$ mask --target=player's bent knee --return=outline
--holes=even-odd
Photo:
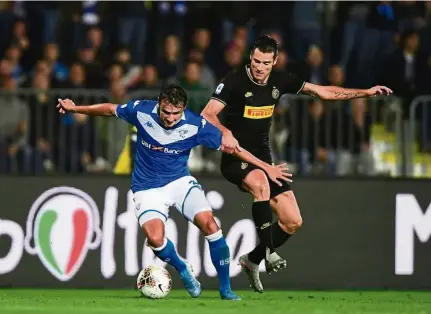
[[[280,224],[282,229],[286,232],[290,234],[294,234],[302,227],[303,223],[303,221],[301,217],[298,217],[298,218],[285,221],[280,220]]]
[[[268,200],[270,196],[270,187],[269,182],[265,174],[262,170],[254,170],[248,174],[244,180],[243,183],[246,189],[254,196],[255,200]]]
[[[152,247],[157,248],[163,246],[164,242],[164,234],[148,234],[147,237],[148,244]]]
[[[204,211],[197,214],[194,218],[194,224],[199,227],[204,234],[205,236],[210,235],[215,233],[220,229],[216,221],[215,220],[211,210],[207,210],[209,211]]]
[[[164,243],[165,234],[164,233],[164,224],[162,220],[160,219],[153,219],[143,224],[142,228],[145,235],[146,235],[148,244],[152,247],[156,248],[161,247]]]

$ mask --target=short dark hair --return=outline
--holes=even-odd
[[[187,95],[186,91],[180,86],[175,84],[171,84],[162,90],[158,98],[159,102],[162,102],[163,100],[177,108],[184,107],[187,105],[188,98]]]
[[[254,42],[251,52],[252,53],[257,49],[264,53],[274,53],[274,59],[278,54],[278,44],[276,40],[270,36],[268,35],[265,35],[258,37]]]

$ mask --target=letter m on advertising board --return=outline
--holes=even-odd
[[[396,197],[396,208],[395,253],[395,275],[411,275],[414,273],[415,241],[415,234],[421,243],[425,243],[431,238],[431,204],[429,204],[427,209],[423,212],[417,201],[413,194],[398,194]]]

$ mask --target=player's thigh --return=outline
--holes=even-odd
[[[256,168],[249,172],[243,180],[242,185],[243,189],[249,192],[254,195],[255,199],[263,200],[265,199],[269,199],[270,195],[270,185],[267,177],[264,171]]]
[[[189,221],[196,224],[203,231],[207,229],[205,225],[214,221],[211,206],[206,198],[205,193],[203,188],[193,176],[186,176],[177,181],[175,187],[176,194],[175,201],[176,207],[181,214]]]
[[[253,165],[242,161],[234,156],[226,154],[222,154],[221,164],[220,165],[220,169],[221,173],[225,179],[231,183],[235,184],[240,190],[244,192],[248,192],[243,186],[243,181],[250,172],[257,168]]]
[[[270,204],[273,210],[278,217],[281,223],[285,228],[292,229],[296,229],[302,226],[302,219],[299,207],[295,196],[293,191],[289,190],[279,194],[274,197],[270,200]]]
[[[161,220],[164,224],[166,222],[169,216],[169,206],[173,203],[169,196],[165,191],[163,187],[157,188],[141,191],[134,193],[133,197],[135,204],[135,214],[139,224],[142,229],[144,224],[152,220],[157,219]]]

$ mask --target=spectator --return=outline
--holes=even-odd
[[[206,64],[204,53],[197,49],[192,49],[189,53],[189,60],[198,63],[200,66],[201,70],[200,81],[199,79],[200,84],[206,87],[210,90],[214,90],[216,86],[216,79],[213,71],[208,64]]]
[[[90,27],[87,33],[87,39],[89,43],[89,45],[94,51],[95,55],[95,59],[103,65],[106,65],[108,61],[106,58],[105,53],[106,52],[103,41],[103,32],[101,28],[96,26],[91,26],[93,27]]]
[[[310,46],[321,46],[322,41],[321,32],[321,26],[318,5],[320,4],[316,1],[298,1],[293,3],[293,10],[291,22],[291,38],[294,43],[292,52],[295,58],[299,60],[303,59],[309,50]]]
[[[39,74],[41,74],[46,77],[50,80],[50,88],[58,88],[61,86],[61,82],[57,79],[55,75],[53,75],[53,68],[51,63],[44,59],[40,59],[42,60],[38,60],[32,72],[30,77],[28,77],[26,81],[23,85],[25,87],[31,87],[33,83],[33,78]]]
[[[366,100],[361,98],[352,100],[348,111],[340,109],[334,112],[334,117],[332,121],[332,145],[336,150],[336,175],[340,176],[361,174],[364,175],[373,175],[375,172],[374,160],[370,150],[371,121],[371,117],[366,108]]]
[[[319,46],[311,46],[308,51],[305,61],[296,62],[292,67],[292,71],[302,79],[309,82],[314,84],[318,84],[322,85],[324,81],[323,71],[322,67],[323,59],[323,54]]]
[[[148,38],[149,18],[149,7],[145,1],[123,1],[115,4],[118,21],[118,36],[120,44],[130,48],[131,50],[131,62],[134,64],[144,64],[146,56],[145,46]]]
[[[397,28],[397,16],[392,3],[388,1],[381,1],[377,2],[371,2],[368,14],[366,28],[362,35],[362,41],[358,53],[358,57],[356,61],[356,69],[358,82],[355,82],[355,85],[364,87],[373,85],[377,79],[376,75],[381,69],[381,65],[388,54],[392,53],[395,48],[395,43],[394,39]]]
[[[385,64],[384,69],[382,72],[382,81],[390,86],[397,95],[405,100],[405,108],[408,113],[408,105],[415,96],[420,93],[426,93],[430,91],[428,81],[430,78],[427,72],[429,72],[428,57],[426,54],[419,51],[420,38],[417,32],[413,31],[409,31],[403,35],[398,49],[390,55]]]
[[[224,60],[223,64],[219,67],[217,69],[215,72],[217,79],[217,80],[221,80],[226,74],[235,69],[243,65],[243,58],[241,50],[237,47],[233,45],[231,45],[226,48],[224,55]]]
[[[248,31],[247,27],[243,26],[238,26],[235,31],[233,40],[232,40],[231,44],[235,46],[240,50],[244,57],[248,57],[249,52],[248,45]]]
[[[141,74],[141,70],[140,66],[132,65],[130,50],[126,47],[120,47],[117,51],[115,55],[114,62],[122,66],[124,73],[122,80],[124,85],[128,88],[134,85],[136,81],[138,81]]]
[[[69,77],[62,85],[62,88],[69,89],[85,88],[87,87],[86,82],[86,78],[85,69],[82,64],[78,63],[74,63],[70,68],[70,72]]]
[[[84,45],[78,52],[78,61],[82,63],[85,69],[87,80],[87,88],[101,88],[103,84],[103,69],[102,65],[96,58],[95,51],[92,47],[88,45]]]
[[[165,39],[164,46],[164,52],[162,58],[159,60],[157,68],[159,69],[159,74],[161,79],[164,80],[177,76],[181,71],[182,66],[180,58],[181,47],[180,42],[178,37],[174,35],[170,35]]]
[[[104,119],[101,121],[101,126],[100,139],[102,143],[101,151],[105,153],[101,154],[106,157],[107,165],[111,165],[115,164],[117,158],[121,151],[123,147],[124,141],[128,134],[128,130],[129,126],[124,124],[121,120],[117,119]],[[120,104],[128,102],[125,86],[121,82],[117,81],[112,83],[110,87],[111,97],[110,102]],[[99,157],[99,162],[96,161],[96,164],[103,165],[105,164],[100,161],[103,160]]]
[[[5,173],[17,172],[29,173],[31,170],[31,150],[27,142],[28,114],[27,106],[15,93],[17,87],[17,83],[16,79],[10,77],[6,79],[3,92],[0,98],[0,172]]]
[[[210,30],[206,28],[199,28],[194,31],[192,39],[192,46],[190,50],[196,51],[202,53],[204,59],[205,59],[207,64],[213,68],[217,66],[218,59],[216,54],[216,50],[211,47],[212,36]]]
[[[332,65],[329,69],[328,73],[328,77],[330,84],[331,85],[338,86],[342,87],[344,83],[344,73],[343,68],[339,65]]]
[[[183,1],[161,1],[157,3],[155,15],[155,27],[157,39],[157,47],[163,46],[161,40],[172,34],[182,41],[184,38],[185,27],[185,23],[188,11],[188,6],[187,2]]]
[[[0,87],[6,86],[5,85],[5,84],[7,80],[12,74],[13,67],[12,66],[11,62],[6,59],[2,59],[1,61],[0,59]]]
[[[29,143],[33,149],[34,165],[34,169],[36,173],[40,173],[53,170],[54,166],[52,152],[52,144],[59,140],[56,130],[57,130],[59,118],[55,106],[52,105],[56,100],[54,96],[49,92],[51,81],[49,76],[42,72],[36,72],[32,79],[32,87],[37,89],[36,93],[30,96],[29,101]]]
[[[23,68],[21,64],[21,51],[19,47],[17,46],[11,46],[7,49],[6,53],[6,57],[7,59],[10,63],[12,68],[11,72],[11,76],[15,79],[18,85],[20,85],[25,79]]]
[[[53,72],[55,79],[60,82],[64,82],[67,78],[68,74],[68,68],[60,61],[59,57],[59,50],[57,44],[53,43],[49,43],[45,45],[44,53],[44,57],[47,62],[49,62]]]
[[[123,85],[124,85],[123,79],[124,77],[124,71],[123,66],[117,63],[113,63],[109,68],[107,72],[107,76],[104,84],[104,88],[110,88],[110,86],[114,83],[119,83]]]
[[[274,67],[274,69],[275,71],[282,72],[286,71],[288,63],[288,56],[285,50],[280,50],[278,54],[277,62]]]
[[[188,99],[188,108],[198,114],[200,113],[207,100],[210,96],[210,91],[204,86],[200,84],[200,80],[201,70],[200,65],[196,62],[189,61],[186,65],[184,75],[180,80],[180,83],[189,95]]]
[[[193,46],[193,47],[197,49],[203,53],[207,53],[210,46],[211,40],[211,34],[209,30],[210,29],[203,28],[199,28],[194,31],[194,33],[192,38]]]
[[[24,20],[18,19],[15,23],[13,27],[12,33],[11,44],[12,45],[16,46],[23,51],[29,50],[30,42],[27,35],[27,28],[26,24]]]
[[[161,84],[158,77],[158,73],[157,69],[154,65],[148,64],[144,66],[142,73],[138,82],[133,88],[135,90],[150,90],[157,91],[161,88]]]
[[[327,134],[328,124],[327,116],[325,112],[325,108],[321,100],[316,100],[309,103],[307,111],[291,109],[288,116],[289,134],[287,142],[287,161],[299,164],[299,172],[302,174],[321,174],[325,172],[330,168],[327,167],[330,156],[329,149],[330,147],[329,134]]]
[[[45,43],[51,42],[55,42],[57,39],[57,27],[60,16],[60,12],[59,8],[61,4],[59,2],[51,1],[44,1],[41,5],[42,12],[43,16],[44,26],[44,31],[43,38]]]

